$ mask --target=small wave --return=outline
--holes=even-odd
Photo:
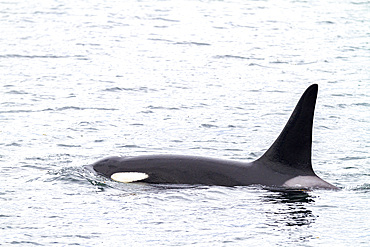
[[[158,41],[166,42],[170,43],[174,43],[174,41],[165,39],[154,38],[150,38],[147,40]]]
[[[366,183],[361,185],[360,185],[353,188],[351,190],[355,191],[359,191],[363,192],[368,193],[370,192],[370,184]]]
[[[11,215],[6,215],[0,214],[0,218],[15,217]]]
[[[135,145],[131,144],[127,144],[125,145],[121,145],[115,146],[118,148],[140,148],[142,147]]]
[[[178,108],[174,107],[170,107],[154,106],[151,105],[147,107],[148,109],[157,110],[181,110]]]
[[[201,127],[208,128],[217,128],[218,126],[217,125],[207,124],[201,124]]]
[[[75,145],[61,144],[57,144],[58,147],[81,147],[81,145]]]
[[[73,110],[97,110],[110,111],[114,111],[119,109],[113,108],[109,108],[91,107],[84,107],[68,106],[64,106],[66,107],[49,108],[47,108],[41,111],[56,111]]]
[[[259,64],[255,63],[251,63],[247,65],[250,66],[256,66],[266,68],[270,68],[277,69],[277,68],[266,66]]]
[[[21,144],[13,142],[14,143],[7,144],[4,146],[10,146],[8,147],[12,146],[17,147],[21,147]]]
[[[208,43],[196,42],[176,42],[173,44],[180,45],[192,45],[203,46],[207,46],[212,45]]]
[[[219,59],[235,59],[250,60],[264,60],[264,58],[262,58],[248,57],[233,55],[216,55],[218,56],[214,56],[214,58]]]
[[[309,62],[304,61],[300,61],[295,64],[297,65],[303,65],[314,64],[318,62],[316,61],[307,61]]]
[[[101,46],[101,44],[95,43],[76,43],[76,45],[85,46]]]
[[[9,94],[20,94],[18,95],[26,94],[30,94],[24,91],[20,91],[14,90],[8,92],[6,93]]]
[[[97,190],[99,192],[105,191],[106,189],[110,188],[122,190],[125,190],[124,187],[129,187],[125,184],[116,182],[101,176],[94,174],[82,166],[75,166],[73,167],[66,167],[58,169],[53,170],[49,170],[44,176],[38,178],[31,181],[37,180],[48,183],[53,183],[57,182],[70,183],[78,185],[86,185],[90,184],[94,186]]]
[[[87,170],[82,167],[64,167],[64,168],[53,170],[49,170],[45,176],[40,178],[38,178],[44,182],[65,181],[81,184],[86,182],[86,179],[89,175]]]
[[[103,91],[110,92],[125,91],[134,91],[134,89],[132,88],[126,88],[115,87],[111,88],[108,88],[103,90]]]
[[[0,55],[0,58],[19,58],[36,59],[43,58],[52,59],[57,58],[55,59],[66,58],[76,58],[80,59],[82,58],[86,58],[85,56],[79,55],[65,56],[47,55],[30,55],[12,54],[3,54],[5,55]]]
[[[112,92],[125,91],[144,92],[146,93],[149,92],[154,92],[158,91],[154,89],[150,89],[146,87],[132,88],[113,87],[111,88],[107,88],[102,91],[108,92]]]
[[[356,106],[361,106],[370,107],[370,104],[368,103],[362,102],[364,103],[358,103],[352,104]]]
[[[156,39],[150,38],[152,39],[148,39],[154,41],[159,41],[166,42],[171,44],[180,45],[189,45],[206,46],[210,46],[211,44],[203,42],[187,41],[176,41],[178,42],[174,41],[165,39]]]
[[[157,20],[169,22],[181,22],[178,20],[164,18],[153,18],[153,20]]]
[[[352,160],[358,160],[367,159],[367,157],[355,157],[347,156],[343,158],[339,158],[339,160],[347,161]]]
[[[15,113],[25,113],[36,112],[38,111],[28,110],[11,110],[7,111],[0,111],[1,114],[12,113],[10,114]]]
[[[363,5],[368,5],[369,3],[369,1],[356,2],[352,1],[354,2],[351,2],[351,4],[360,5],[365,4]]]
[[[226,151],[235,152],[241,152],[245,150],[242,149],[232,148],[223,149]]]
[[[289,64],[289,62],[277,60],[275,61],[271,61],[270,64]]]
[[[331,21],[320,21],[316,23],[320,24],[335,24],[335,22]]]

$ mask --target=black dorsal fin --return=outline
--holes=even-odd
[[[318,84],[313,84],[304,92],[294,110],[287,123],[279,136],[272,145],[258,161],[260,161],[269,166],[275,170],[283,172],[290,172],[292,169],[296,171],[298,170],[302,172],[302,175],[310,175],[314,174],[311,161],[312,135],[312,130],[315,107],[318,89]]]

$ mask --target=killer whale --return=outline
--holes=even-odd
[[[339,188],[323,180],[316,175],[312,167],[311,157],[313,121],[318,89],[318,84],[313,84],[304,92],[284,128],[278,137],[268,150],[258,159],[249,163],[239,161],[182,155],[145,155],[133,157],[110,157],[100,160],[93,164],[85,166],[90,172],[121,182],[133,182],[137,181],[154,184],[195,184],[229,186],[237,186],[260,185],[272,187],[299,189],[329,189],[338,190]]]

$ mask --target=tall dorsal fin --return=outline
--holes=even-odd
[[[295,170],[299,170],[306,175],[314,174],[311,161],[312,135],[312,130],[315,107],[318,89],[318,84],[313,84],[304,92],[294,110],[287,123],[279,136],[272,145],[259,160],[277,171],[288,172],[293,168]]]

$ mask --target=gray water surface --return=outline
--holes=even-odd
[[[7,246],[313,246],[367,246],[370,241],[370,151],[370,72],[370,1],[281,1],[197,1],[90,1],[0,1],[0,204],[0,245]],[[264,153],[281,131],[303,91],[314,82],[320,85],[314,125],[313,165],[317,175],[343,189],[338,192],[321,190],[288,192],[271,191],[261,187],[176,186],[168,187],[139,184],[120,184],[90,174],[82,167],[104,157],[115,155],[168,154],[185,154],[246,161],[252,161]]]

